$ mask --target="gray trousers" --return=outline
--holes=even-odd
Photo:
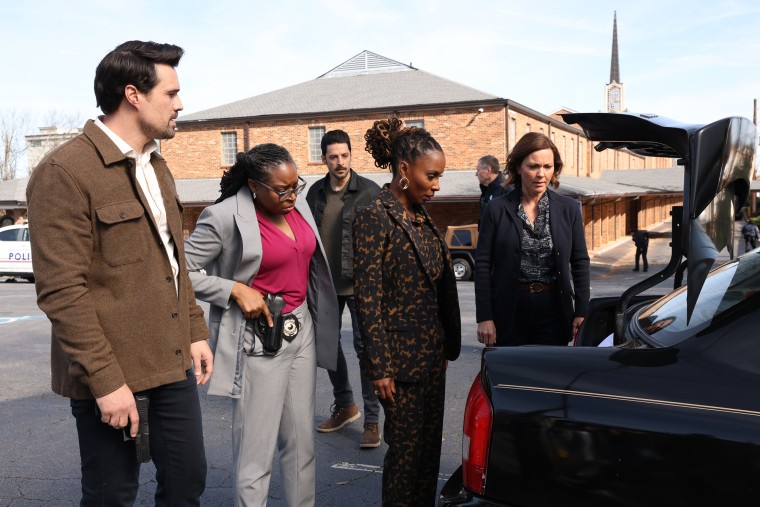
[[[279,449],[283,494],[287,505],[291,507],[315,506],[315,465],[313,424],[315,405],[316,358],[312,320],[306,302],[293,311],[303,326],[296,337],[291,343],[283,341],[283,346],[275,356],[263,356],[261,342],[255,344],[254,355],[245,355],[243,359],[242,395],[233,401],[233,469],[236,506],[266,506],[275,448]],[[254,337],[246,336],[247,344]]]

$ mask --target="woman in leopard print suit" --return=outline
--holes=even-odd
[[[363,374],[371,380],[385,411],[385,439],[389,447],[385,457],[383,472],[383,506],[434,506],[439,469],[447,361],[456,359],[460,353],[461,327],[457,291],[450,255],[441,235],[423,206],[439,189],[439,180],[445,169],[445,158],[440,146],[428,132],[419,128],[405,128],[400,120],[392,118],[386,121],[377,121],[365,136],[367,147],[378,167],[390,167],[393,175],[391,183],[383,188],[375,201],[358,213],[353,224],[356,308],[364,347],[361,363]]]

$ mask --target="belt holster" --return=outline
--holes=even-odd
[[[264,355],[276,355],[281,348],[283,339],[289,342],[295,338],[300,329],[300,323],[297,318],[293,313],[282,314],[285,304],[283,297],[279,294],[268,294],[265,298],[265,302],[272,316],[273,326],[269,328],[265,315],[261,315],[255,320],[253,328],[255,334],[261,341]]]

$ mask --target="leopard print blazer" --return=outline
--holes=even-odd
[[[421,256],[423,246],[415,240],[414,225],[402,206],[386,186],[373,203],[359,211],[353,223],[354,261],[354,285],[357,315],[364,348],[361,360],[362,370],[370,381],[385,378],[414,382],[421,380],[436,366],[447,360],[454,360],[459,356],[461,344],[461,322],[455,276],[452,267],[450,254],[442,237],[423,207],[418,208],[421,216],[431,228],[440,247],[426,250],[443,253],[443,268],[437,280]]]

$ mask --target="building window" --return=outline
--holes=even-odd
[[[404,125],[408,128],[415,127],[424,129],[424,120],[420,119],[414,119],[412,120],[406,120],[404,121]]]
[[[568,153],[568,147],[567,140],[565,135],[563,135],[562,138],[562,149],[564,154],[562,158],[565,164],[568,164],[568,158],[569,160]]]
[[[574,139],[570,139],[570,144],[569,149],[570,153],[568,158],[570,167],[574,167],[575,163]]]
[[[585,170],[584,163],[584,154],[585,156],[584,147],[584,142],[579,140],[578,153],[578,163],[579,169],[584,170]],[[588,171],[585,172],[588,173]]]
[[[509,143],[509,148],[513,147],[516,143],[516,130],[517,126],[516,122],[516,118],[512,118],[511,117],[510,122]]]
[[[222,144],[222,165],[229,166],[233,165],[235,163],[237,151],[237,132],[221,132]]]
[[[530,123],[526,123],[526,133],[530,133],[531,131],[531,125]]]
[[[325,127],[321,126],[319,127],[309,127],[309,162],[321,162],[321,140],[325,133]]]

